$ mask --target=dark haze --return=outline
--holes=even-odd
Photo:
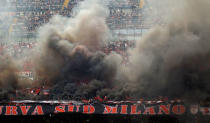
[[[15,67],[11,60],[9,58],[1,56],[0,59],[1,63],[0,61],[0,99],[8,100],[12,97],[14,98],[16,88],[17,90],[18,88],[18,81],[17,77],[15,73]]]
[[[210,15],[208,14],[209,10],[210,1],[206,0],[202,0],[198,1],[194,0],[185,0],[182,2],[183,8],[176,11],[176,12],[167,26],[154,28],[152,31],[141,40],[137,42],[136,48],[130,52],[131,55],[130,60],[132,65],[128,68],[128,72],[123,75],[127,77],[125,77],[129,83],[125,83],[125,90],[132,94],[133,93],[138,97],[154,97],[159,95],[163,96],[176,97],[183,97],[191,99],[204,99],[209,94],[210,86],[210,44],[209,46],[210,40],[209,36],[210,32],[210,21],[209,23]]]
[[[66,18],[58,16],[55,16],[48,25],[40,29],[40,39],[43,40],[40,44],[41,53],[36,60],[36,70],[39,78],[43,78],[44,82],[45,82],[52,87],[51,92],[51,98],[55,99],[86,98],[91,98],[95,97],[98,92],[102,89],[106,88],[110,88],[114,85],[116,76],[121,62],[121,58],[118,54],[114,53],[110,55],[106,55],[100,51],[101,44],[102,46],[106,35],[108,32],[108,28],[106,24],[105,19],[107,15],[106,10],[99,2],[93,0],[89,0],[82,3],[78,15],[75,16],[75,18]],[[64,23],[60,23],[61,20]]]

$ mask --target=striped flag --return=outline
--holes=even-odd
[[[139,8],[143,8],[145,3],[144,0],[140,0],[139,7]]]
[[[17,23],[17,18],[14,18],[13,21],[14,22],[10,25],[9,32],[10,34],[13,30],[13,25]]]
[[[64,10],[64,8],[68,8],[68,3],[69,5],[70,0],[65,0],[62,7],[62,10]]]

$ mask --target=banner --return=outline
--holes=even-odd
[[[34,101],[28,101],[16,102],[18,101],[7,104],[8,103],[1,103],[0,106],[0,115],[42,115],[62,113],[73,113],[94,114],[101,114],[108,115],[112,114],[127,115],[185,115],[187,114],[194,115],[198,114],[203,115],[210,115],[210,107],[202,107],[198,105],[195,105],[187,106],[182,103],[173,102],[175,103],[167,102],[153,104],[137,103],[125,103],[127,102],[117,104],[115,103],[103,103],[95,102],[90,104],[76,101],[66,101],[68,102],[62,101],[42,101],[38,102]]]

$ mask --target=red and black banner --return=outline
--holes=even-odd
[[[182,115],[189,114],[194,115],[198,114],[205,115],[210,115],[210,107],[204,107],[197,105],[189,105],[191,106],[186,105],[182,102],[171,102],[141,103],[137,101],[137,102],[122,101],[116,102],[112,101],[104,103],[98,102],[87,103],[75,101],[38,101],[40,102],[32,101],[15,101],[11,103],[1,103],[0,106],[0,115],[44,115],[48,114],[67,113],[73,113],[94,114],[101,114],[108,115],[112,114],[129,115]]]

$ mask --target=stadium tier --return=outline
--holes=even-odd
[[[209,123],[210,107],[210,48],[209,41],[210,27],[209,0],[114,0],[0,0],[0,120],[6,117],[10,117],[15,120],[21,119],[20,122],[37,122],[32,118],[37,117],[45,122],[74,122],[79,123],[100,122],[113,123],[118,122],[135,123],[139,122],[144,123]],[[29,121],[25,119],[28,117]]]

